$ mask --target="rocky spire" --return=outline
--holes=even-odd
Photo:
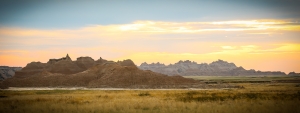
[[[71,60],[72,61],[68,54],[66,56],[66,60]]]

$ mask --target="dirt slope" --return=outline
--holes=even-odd
[[[100,87],[123,88],[177,88],[192,87],[190,86],[199,82],[191,79],[184,78],[180,76],[169,76],[157,73],[151,71],[143,70],[138,69],[136,65],[130,59],[116,62],[103,60],[102,58],[96,61],[89,58],[78,58],[77,61],[73,61],[65,60],[57,62],[51,64],[41,63],[31,63],[26,66],[23,70],[16,74],[16,76],[3,81],[0,85],[2,88],[13,87]]]

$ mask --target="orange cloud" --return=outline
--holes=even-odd
[[[115,60],[119,60],[131,58],[138,65],[146,61],[149,63],[155,62],[159,62],[167,64],[178,62],[180,60],[191,60],[195,61],[199,63],[204,62],[209,63],[218,59],[221,59],[236,63],[238,67],[239,66],[243,66],[247,69],[253,69],[267,71],[284,71],[287,73],[293,71],[300,71],[300,63],[299,65],[300,58],[297,57],[300,56],[300,44],[284,44],[286,45],[281,45],[271,49],[261,49],[260,46],[255,45],[251,45],[241,46],[233,48],[228,49],[227,46],[221,46],[220,52],[205,53],[201,54],[185,53],[179,53],[157,52],[142,52],[131,54],[130,55],[115,59]],[[255,54],[259,52],[261,54]]]
[[[281,20],[247,20],[245,21],[230,21],[208,22],[172,22],[150,21],[137,21],[133,23],[129,24],[109,25],[104,26],[100,25],[89,26],[78,29],[60,30],[44,30],[32,29],[10,28],[0,28],[0,35],[13,36],[39,36],[55,38],[66,38],[71,37],[73,38],[80,37],[80,35],[84,34],[84,36],[102,36],[130,34],[132,33],[136,34],[137,33],[159,33],[157,34],[164,33],[196,33],[208,31],[244,31],[249,30],[253,31],[270,30],[293,30],[300,31],[300,24],[298,23]]]

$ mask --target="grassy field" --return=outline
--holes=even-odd
[[[230,81],[245,81],[268,80],[270,81],[279,80],[300,79],[297,77],[293,77],[289,78],[286,76],[281,77],[277,76],[260,77],[234,77],[190,76],[187,78],[192,78],[207,81],[229,81],[228,85],[236,85],[243,86],[242,88],[232,89],[217,89],[195,90],[115,90],[32,90],[22,91],[0,90],[0,113],[66,113],[118,113],[122,112],[131,113],[171,113],[219,113],[300,113],[300,83],[280,83],[276,82],[262,83],[230,83]]]
[[[264,81],[268,82],[285,81],[290,80],[288,81],[293,81],[300,82],[300,76],[289,76],[283,75],[285,76],[280,76],[276,75],[278,76],[184,76],[182,77],[188,78],[192,78],[198,80],[208,81],[215,82],[238,82],[236,81],[243,82],[247,82]]]

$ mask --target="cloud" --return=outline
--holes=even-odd
[[[1,46],[6,46],[0,48],[5,48],[18,45],[18,46],[27,48],[32,47],[36,49],[37,47],[50,48],[54,46],[58,47],[61,46],[70,46],[89,47],[101,45],[114,45],[130,40],[142,40],[149,42],[166,41],[181,43],[183,41],[204,42],[202,41],[219,42],[234,41],[245,42],[254,41],[258,42],[274,40],[275,41],[282,41],[286,40],[293,41],[300,41],[295,34],[299,34],[300,26],[298,22],[296,22],[285,20],[241,20],[237,21],[223,21],[201,22],[174,22],[152,21],[137,21],[132,23],[126,24],[100,25],[93,25],[75,29],[61,29],[47,30],[39,29],[17,28],[8,28],[4,27],[0,28],[0,42]],[[139,41],[134,42],[141,43]]]
[[[292,43],[294,44],[273,44],[273,48],[264,49],[262,46],[258,45],[252,45],[234,46],[235,47],[229,46],[221,46],[220,48],[224,49],[218,52],[213,52],[208,54],[264,54],[269,53],[278,54],[291,53],[295,53],[300,54],[300,44]],[[265,44],[264,46],[266,46]]]
[[[123,31],[127,31],[146,32],[167,33],[193,33],[209,31],[245,31],[249,30],[253,31],[262,30],[299,30],[300,23],[281,20],[246,20],[242,21],[228,21],[206,22],[171,22],[149,21],[139,21],[135,22],[132,24],[125,25],[121,25],[119,28]]]
[[[285,45],[280,44],[275,46],[274,48],[263,49],[264,47],[257,45],[253,45],[237,46],[233,48],[230,45],[230,49],[224,48],[224,46],[220,46],[219,52],[201,53],[183,53],[161,52],[138,52],[134,53],[114,59],[115,60],[131,59],[138,65],[144,62],[150,63],[155,62],[160,62],[166,64],[172,64],[177,62],[180,60],[190,60],[195,61],[199,63],[209,63],[216,60],[221,59],[226,61],[233,62],[238,66],[242,66],[247,69],[252,69],[266,71],[283,71],[287,73],[292,71],[296,71],[296,72],[300,71],[299,69],[300,65],[299,63],[300,59],[298,57],[300,54],[299,48],[300,44],[283,44]]]
[[[233,46],[220,46],[224,49],[235,49],[237,47]]]
[[[194,60],[200,62],[209,62],[218,59],[228,60],[241,63],[241,65],[245,65],[249,64],[247,67],[258,66],[252,62],[267,60],[270,61],[267,57],[273,57],[269,59],[281,61],[292,58],[291,65],[297,65],[295,63],[299,63],[300,59],[294,56],[299,54],[300,43],[299,36],[300,25],[296,22],[285,20],[239,20],[237,21],[222,21],[200,22],[175,22],[153,21],[138,21],[126,24],[100,25],[93,25],[75,29],[54,29],[50,30],[42,29],[16,28],[0,28],[0,49],[1,65],[14,65],[18,64],[24,66],[33,60],[45,62],[50,58],[58,58],[64,56],[69,53],[73,60],[80,56],[88,55],[94,58],[95,60],[101,57],[111,60],[133,59],[138,64],[145,61],[150,62],[158,62],[173,63],[179,60]],[[19,59],[12,63],[13,58]]]
[[[107,26],[99,25],[94,25],[77,29],[50,30],[27,29],[15,28],[1,28],[0,33],[1,35],[20,36],[40,36],[57,37],[61,38],[66,37],[79,37],[75,34],[85,33],[94,34],[98,34],[122,33],[130,31],[132,32],[139,33],[143,32],[144,33],[150,32],[151,33],[193,33],[209,31],[244,31],[249,30],[253,31],[262,30],[295,30],[300,31],[300,23],[291,21],[279,20],[245,20],[241,21],[237,21],[224,21],[202,22],[174,22],[152,21],[136,21],[130,24],[126,24],[106,25]]]

